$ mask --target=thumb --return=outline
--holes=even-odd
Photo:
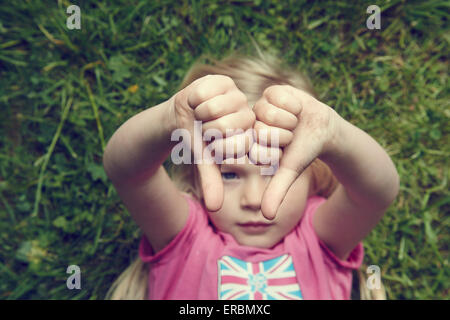
[[[203,195],[205,204],[208,211],[214,212],[220,210],[223,204],[224,196],[224,191],[222,177],[219,167],[214,161],[214,158],[207,157],[206,159],[202,159],[201,163],[197,164],[198,171]]]
[[[275,218],[279,207],[284,199],[289,189],[294,182],[297,178],[299,174],[294,170],[281,166],[280,166],[270,181],[264,192],[262,199],[261,210],[264,217],[271,220]]]
[[[214,212],[220,210],[223,204],[223,197],[224,199],[223,190],[223,183],[221,174],[219,169],[216,164],[198,164],[198,168],[202,190],[206,207],[208,211]]]

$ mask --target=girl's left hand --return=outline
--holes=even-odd
[[[268,219],[274,219],[278,209],[289,189],[294,182],[311,163],[316,158],[332,151],[333,144],[337,134],[338,126],[341,117],[330,107],[303,91],[288,85],[276,85],[267,88],[260,99],[256,103],[253,109],[256,116],[256,121],[254,127],[256,135],[256,143],[260,142],[264,145],[253,145],[251,149],[258,148],[270,147],[270,130],[278,130],[279,136],[279,145],[283,150],[278,169],[265,190],[262,198],[261,209],[264,216]],[[258,136],[260,129],[266,129],[269,134],[265,140],[260,140],[264,135]]]

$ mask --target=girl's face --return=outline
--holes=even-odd
[[[309,168],[293,183],[280,207],[274,220],[268,220],[262,214],[261,209],[262,195],[272,176],[266,175],[261,175],[261,166],[253,165],[246,155],[244,164],[238,164],[236,160],[232,159],[234,163],[229,163],[230,159],[220,165],[224,187],[224,200],[222,208],[216,212],[209,212],[210,219],[218,230],[231,234],[240,245],[269,248],[276,244],[296,226],[302,216],[311,187],[311,176]]]

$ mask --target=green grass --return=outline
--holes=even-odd
[[[449,299],[449,281],[448,259],[450,194],[448,190],[449,146],[449,107],[448,60],[449,52],[448,1],[402,1],[378,2],[382,10],[381,30],[368,30],[366,9],[372,2],[323,1],[305,4],[300,1],[279,2],[251,1],[234,1],[227,5],[222,1],[81,1],[81,30],[67,30],[66,23],[68,1],[11,1],[0,8],[0,216],[0,299],[102,299],[111,283],[137,254],[139,232],[102,170],[103,148],[115,130],[132,115],[161,102],[173,95],[185,72],[203,52],[220,57],[249,43],[249,34],[263,47],[279,53],[286,61],[310,76],[323,102],[333,107],[346,119],[371,135],[385,148],[394,161],[401,178],[400,194],[381,222],[364,241],[366,266],[375,264],[380,266],[389,299]],[[67,267],[73,263],[81,267],[81,290],[66,289]]]

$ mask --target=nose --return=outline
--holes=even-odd
[[[256,175],[248,178],[243,187],[244,189],[241,198],[241,207],[249,209],[259,211],[261,207],[262,198],[267,182],[264,176]]]

